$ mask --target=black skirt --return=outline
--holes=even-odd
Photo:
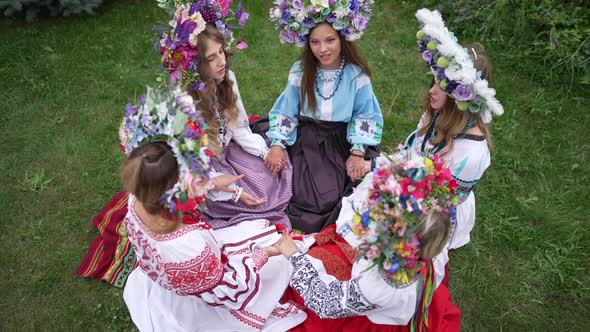
[[[348,123],[323,121],[300,116],[296,142],[291,146],[287,148],[293,168],[293,194],[287,209],[287,213],[293,228],[308,233],[317,232],[333,223],[337,220],[341,207],[342,198],[351,194],[353,189],[360,181],[353,182],[347,175],[345,162],[350,155],[351,144],[347,140],[347,129]],[[253,124],[253,131],[264,136],[269,127],[268,119],[264,118]],[[379,154],[379,147],[367,147],[365,154],[365,159],[376,158]]]

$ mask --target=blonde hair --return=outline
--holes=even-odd
[[[451,227],[450,222],[450,216],[448,212],[439,212],[432,210],[427,214],[422,214],[419,218],[420,223],[417,230],[416,234],[420,242],[420,256],[423,258],[428,260],[433,258],[441,252],[448,241]]]
[[[121,177],[124,188],[135,196],[140,201],[147,212],[154,215],[164,214],[168,210],[160,203],[160,199],[164,192],[173,187],[177,180],[178,174],[178,165],[176,159],[168,145],[163,142],[153,142],[139,147],[133,150],[127,159],[122,163],[121,172]]]
[[[207,127],[207,131],[209,141],[208,148],[218,157],[222,149],[219,139],[219,131],[220,125],[216,116],[217,111],[214,107],[215,101],[215,94],[217,93],[219,103],[227,124],[233,123],[238,118],[239,112],[237,105],[237,97],[232,91],[233,82],[229,78],[227,69],[223,81],[218,84],[211,78],[207,74],[204,69],[206,61],[206,47],[209,41],[214,41],[222,44],[226,59],[226,68],[229,68],[229,64],[232,53],[226,49],[224,35],[213,25],[207,24],[205,30],[199,34],[198,53],[198,58],[199,64],[198,69],[201,80],[206,83],[206,87],[205,91],[195,90],[190,93],[197,102],[196,107],[201,110]]]
[[[460,111],[457,106],[453,98],[447,97],[446,101],[439,113],[438,119],[435,125],[436,134],[431,143],[438,144],[445,140],[446,144],[442,151],[444,154],[452,150],[455,137],[463,131],[470,117],[474,118],[478,127],[482,132],[486,140],[489,149],[492,154],[493,148],[490,125],[483,122],[480,116],[471,113],[467,111]],[[477,42],[466,46],[476,69],[481,72],[482,78],[490,82],[491,78],[491,62],[483,46]],[[424,101],[423,110],[425,115],[423,124],[417,133],[420,135],[426,135],[436,112],[431,106],[429,95],[427,94]],[[434,86],[435,81],[433,78],[430,87]]]

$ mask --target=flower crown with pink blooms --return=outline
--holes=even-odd
[[[307,41],[310,32],[316,25],[324,22],[328,23],[344,37],[349,41],[353,41],[357,40],[362,36],[371,17],[373,0],[275,0],[274,5],[269,11],[270,20],[275,24],[282,43],[294,44],[299,47],[303,47]]]
[[[453,33],[446,28],[440,12],[423,8],[417,11],[416,16],[422,27],[416,34],[418,40],[419,50],[439,83],[441,89],[454,99],[459,110],[463,111],[467,110],[474,114],[478,114],[484,123],[490,123],[493,115],[503,115],[503,107],[495,97],[496,91],[488,86],[488,81],[481,78],[481,72],[476,71],[468,50],[459,45]],[[476,58],[478,56],[472,49]]]
[[[420,223],[419,217],[433,211],[450,213],[450,208],[459,202],[455,192],[458,184],[443,160],[436,155],[431,159],[424,157],[399,153],[383,162],[373,172],[372,186],[369,190],[367,201],[362,212],[355,213],[352,229],[362,242],[358,249],[360,254],[373,262],[395,286],[402,287],[414,282],[425,263],[420,257],[420,242],[416,233]]]
[[[156,90],[148,87],[147,93],[139,98],[139,105],[135,106],[127,103],[125,115],[119,130],[120,147],[128,157],[134,149],[144,144],[159,141],[163,141],[169,145],[177,161],[179,169],[179,178],[172,188],[164,193],[159,202],[172,213],[181,212],[191,212],[204,201],[211,168],[210,159],[214,156],[208,147],[205,123],[201,116],[200,112],[196,110],[192,97],[179,89],[171,90]]]
[[[250,14],[244,12],[241,1],[235,11],[231,10],[230,6],[233,0],[195,0],[191,1],[181,0],[158,0],[158,6],[164,9],[173,17],[166,32],[161,33],[159,41],[159,48],[161,56],[161,64],[169,72],[169,81],[174,85],[179,83],[184,91],[192,91],[198,89],[204,92],[206,85],[200,78],[198,72],[198,52],[197,47],[199,34],[205,30],[207,24],[213,25],[224,35],[227,49],[231,49],[234,42],[233,31],[244,27]],[[238,50],[244,49],[249,46],[240,38],[234,47]]]

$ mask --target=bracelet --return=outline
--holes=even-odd
[[[355,153],[351,153],[351,156],[353,156],[364,159],[365,157],[366,156]]]
[[[233,195],[231,199],[234,203],[236,203],[238,202],[243,191],[243,188],[241,187],[237,187],[236,190]]]

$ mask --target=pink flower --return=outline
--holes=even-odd
[[[228,15],[229,7],[231,3],[234,0],[216,0],[216,1],[219,5],[222,13],[224,16]]]

